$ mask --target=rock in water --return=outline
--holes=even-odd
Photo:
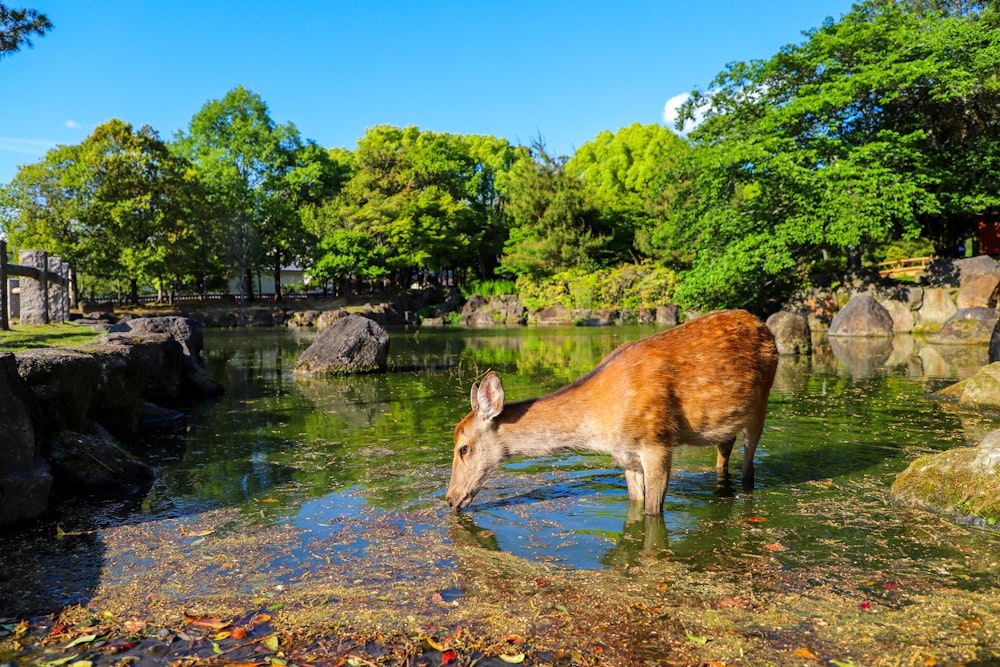
[[[295,367],[295,373],[319,375],[353,374],[382,372],[386,371],[389,345],[389,335],[380,325],[365,317],[357,315],[351,315],[335,321],[321,332],[309,348],[302,354]]]
[[[828,330],[828,336],[855,336],[868,337],[893,335],[893,321],[888,311],[869,294],[858,294],[851,298],[847,305],[835,315]]]
[[[780,311],[769,316],[766,323],[774,335],[779,354],[788,355],[809,354],[811,347],[811,337],[809,325],[805,318],[799,315],[785,311]]]

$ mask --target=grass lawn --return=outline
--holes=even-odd
[[[89,328],[69,323],[46,325],[12,325],[9,331],[0,331],[0,351],[6,351],[15,352],[26,349],[44,347],[74,347],[94,340],[98,334]]]

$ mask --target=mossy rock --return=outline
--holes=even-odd
[[[900,501],[951,516],[960,522],[1000,530],[1000,430],[986,435],[979,447],[960,447],[939,453],[920,457],[898,475],[892,487],[892,493]]]

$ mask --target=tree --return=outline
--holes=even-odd
[[[657,124],[642,125],[635,123],[616,132],[603,131],[593,140],[582,145],[566,163],[566,172],[581,179],[588,197],[597,207],[614,237],[612,244],[614,254],[624,256],[634,249],[645,253],[652,247],[649,237],[661,216],[664,205],[675,197],[676,185],[666,177],[668,173],[687,150],[687,144],[669,129]]]
[[[208,101],[193,118],[187,133],[179,133],[175,142],[175,150],[196,165],[214,215],[212,232],[223,240],[223,259],[234,271],[242,296],[253,298],[253,274],[265,264],[268,255],[273,263],[284,260],[282,246],[291,232],[284,228],[297,223],[280,201],[289,197],[286,176],[295,166],[295,153],[303,147],[294,124],[277,126],[270,117],[267,106],[259,95],[239,85],[221,99]]]
[[[138,284],[157,281],[161,289],[168,274],[178,277],[173,265],[180,252],[188,247],[190,235],[186,226],[185,213],[196,186],[186,160],[172,153],[153,128],[146,125],[135,131],[131,124],[113,119],[102,124],[81,144],[79,156],[86,170],[86,191],[89,199],[79,212],[79,220],[87,231],[92,272],[95,276],[121,280],[128,284],[130,301],[138,302]]]
[[[0,1],[0,58],[19,51],[22,45],[32,48],[33,44],[31,40],[32,35],[42,36],[52,28],[52,24],[45,14],[41,14],[37,10],[25,8],[20,9],[10,8]]]
[[[613,259],[613,231],[602,217],[598,208],[588,197],[581,179],[566,171],[566,158],[550,157],[541,142],[537,140],[531,148],[534,159],[517,162],[510,175],[507,213],[511,219],[510,235],[505,245],[499,271],[528,277],[535,280],[573,268],[594,269]]]
[[[966,236],[977,217],[1000,211],[1000,103],[1000,79],[996,75],[1000,44],[996,12],[977,3],[936,3],[959,6],[943,13],[924,2],[917,13],[910,2],[867,1],[838,21],[828,20],[801,44],[787,46],[769,60],[733,63],[712,82],[707,93],[696,91],[682,112],[680,124],[702,110],[706,119],[691,135],[693,149],[673,175],[683,188],[673,214],[653,235],[653,246],[664,256],[679,258],[689,270],[683,279],[680,297],[691,307],[747,306],[761,310],[807,279],[810,263],[829,253],[857,255],[857,248],[892,239],[925,236],[934,239],[939,252],[947,252],[955,239]]]
[[[500,197],[495,188],[498,169],[513,157],[514,150],[504,141],[422,131],[415,127],[377,126],[368,130],[351,156],[351,176],[337,197],[311,214],[309,227],[321,240],[322,256],[317,259],[325,277],[339,279],[358,277],[371,281],[388,281],[402,288],[418,273],[431,280],[443,272],[476,263],[481,256],[482,243],[489,235],[485,228],[497,224]]]
[[[139,285],[175,273],[175,261],[187,246],[186,210],[191,207],[196,193],[187,162],[173,155],[151,127],[145,126],[136,131],[131,125],[115,118],[99,126],[81,145],[61,146],[51,149],[40,163],[22,167],[1,195],[4,228],[15,246],[43,248],[68,260],[79,277],[125,281],[130,285],[130,296],[135,302]]]

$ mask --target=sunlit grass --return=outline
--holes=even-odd
[[[24,325],[12,324],[9,331],[0,331],[0,351],[8,351],[15,352],[32,348],[53,347],[74,347],[94,340],[98,334],[91,329],[70,323],[45,325]]]

